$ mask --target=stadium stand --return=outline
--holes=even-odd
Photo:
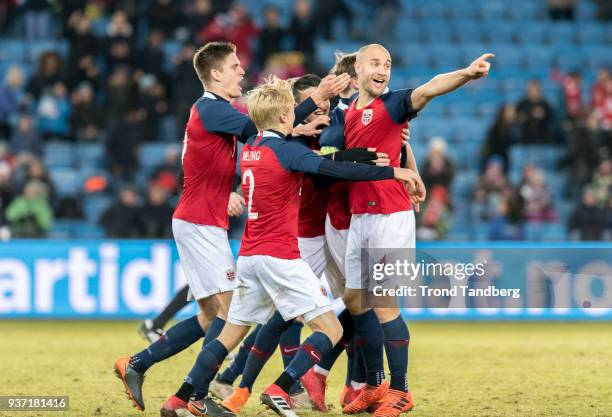
[[[523,222],[526,240],[566,240],[569,235],[567,224],[573,207],[580,202],[580,184],[572,188],[572,164],[576,157],[567,144],[568,129],[581,129],[583,117],[598,109],[591,90],[601,70],[612,67],[612,23],[598,19],[597,4],[591,0],[578,0],[572,21],[551,20],[545,1],[461,0],[450,2],[439,0],[403,0],[396,3],[400,13],[388,25],[392,39],[385,43],[395,58],[390,88],[415,87],[437,73],[457,69],[486,51],[496,53],[490,76],[435,101],[411,124],[411,142],[419,163],[424,160],[431,137],[441,136],[449,143],[448,154],[454,162],[456,171],[450,190],[453,223],[446,235],[438,238],[461,240],[488,238],[488,223],[470,216],[474,189],[485,165],[482,154],[500,105],[517,102],[525,97],[528,80],[539,79],[543,97],[552,109],[550,138],[540,138],[546,143],[523,143],[518,119],[511,128],[518,131],[509,147],[508,177],[513,187],[519,187],[523,167],[529,162],[542,170],[558,216],[553,220]],[[110,30],[120,7],[118,2],[72,2],[71,10],[57,2],[48,10],[50,22],[48,37],[31,39],[24,15],[28,12],[25,6],[17,10],[16,20],[3,30],[0,40],[0,80],[5,80],[0,91],[0,103],[15,101],[19,104],[0,109],[0,141],[10,142],[15,133],[19,114],[25,112],[38,117],[52,115],[62,97],[45,91],[59,81],[67,85],[69,101],[79,84],[88,83],[95,92],[96,102],[104,108],[103,121],[85,120],[87,128],[77,134],[71,117],[72,132],[66,137],[32,138],[44,142],[42,158],[59,198],[73,198],[82,205],[83,218],[56,218],[48,237],[104,237],[104,232],[96,222],[122,186],[130,183],[138,185],[142,196],[171,147],[178,158],[187,104],[201,94],[187,58],[180,59],[185,45],[196,45],[211,39],[202,38],[202,29],[214,23],[221,13],[234,13],[225,2],[211,2],[215,14],[202,15],[200,20],[190,19],[195,1],[171,2],[185,20],[172,23],[157,21],[149,12],[157,4],[154,0],[139,2],[117,34]],[[342,30],[344,23],[335,25],[331,41],[316,37],[315,61],[307,56],[298,64],[299,70],[323,72],[333,64],[335,50],[352,51],[380,34],[367,32],[378,16],[373,1],[345,1],[354,13],[352,26],[364,32]],[[582,84],[577,86],[581,110],[580,116],[568,115],[567,75],[579,70]],[[610,158],[610,132],[609,115],[599,114],[597,159]],[[290,25],[294,6],[291,0],[266,1],[279,10],[283,27]],[[264,23],[260,1],[241,1],[260,31]],[[228,38],[242,46],[258,38],[241,38],[240,22],[227,30]],[[161,55],[147,46],[148,35],[155,30],[162,31]],[[254,63],[249,69],[251,84],[269,69]],[[7,76],[11,70],[21,73],[22,82],[10,85]],[[59,68],[45,62],[49,54],[58,54]],[[133,119],[121,126],[123,114],[134,108]],[[12,172],[20,172],[18,155],[12,155]],[[113,130],[126,133],[118,142],[110,140]],[[88,191],[90,177],[104,179]],[[289,30],[283,43],[291,50],[292,40]],[[4,211],[11,200],[5,196],[0,207]],[[587,173],[587,184],[597,164]],[[612,94],[604,88],[604,101]],[[15,186],[12,195],[22,192]],[[127,51],[120,41],[127,40]],[[56,204],[56,215],[63,212]]]

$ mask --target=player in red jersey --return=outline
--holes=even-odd
[[[350,183],[349,196],[352,217],[347,240],[346,261],[346,282],[345,301],[353,316],[357,341],[363,355],[366,368],[366,386],[355,400],[344,408],[345,413],[360,412],[376,405],[375,416],[384,417],[396,416],[412,408],[413,404],[407,383],[408,345],[410,336],[405,322],[401,317],[399,308],[380,308],[375,312],[361,304],[368,280],[368,271],[362,271],[361,250],[371,248],[415,248],[415,233],[413,204],[425,199],[425,190],[420,182],[419,187],[420,194],[417,199],[411,198],[401,184],[392,181]],[[387,87],[391,73],[391,57],[387,50],[380,45],[373,44],[361,48],[357,54],[356,67],[359,90],[359,95],[346,111],[343,118],[344,128],[342,132],[346,148],[359,147],[376,147],[379,151],[388,153],[392,166],[399,166],[401,146],[397,138],[406,121],[415,116],[431,99],[455,90],[469,81],[487,75],[490,67],[488,60],[493,54],[484,54],[466,68],[450,73],[438,75],[425,84],[415,89],[390,91]],[[391,377],[390,384],[383,383],[384,376],[383,343],[387,354]],[[387,261],[398,254],[394,251],[386,251]]]
[[[267,388],[262,395],[262,401],[280,415],[295,416],[288,403],[290,387],[340,339],[342,330],[328,299],[321,291],[318,279],[300,257],[297,241],[298,229],[299,191],[303,172],[354,180],[396,178],[406,182],[412,190],[418,185],[413,172],[401,168],[379,167],[350,163],[333,162],[318,155],[300,143],[284,140],[292,130],[294,116],[292,110],[294,101],[289,84],[280,80],[273,85],[264,85],[249,96],[249,113],[261,131],[258,135],[248,140],[243,149],[241,159],[242,185],[247,205],[248,219],[243,236],[238,262],[239,283],[234,292],[227,323],[219,337],[205,346],[198,356],[197,367],[192,370],[192,382],[198,386],[197,392],[211,381],[228,352],[240,342],[253,322],[265,323],[276,308],[286,321],[302,315],[314,333],[301,345],[295,357],[276,382]],[[189,411],[195,415],[211,415],[210,402],[197,397],[189,403]]]
[[[231,106],[230,101],[241,96],[240,84],[245,74],[236,55],[234,44],[223,42],[211,42],[198,50],[194,56],[194,67],[206,91],[192,106],[185,133],[182,155],[182,162],[184,177],[182,194],[173,216],[173,232],[184,272],[193,297],[199,304],[201,312],[216,310],[216,317],[209,323],[203,318],[207,315],[201,313],[177,324],[156,342],[137,354],[119,359],[115,362],[115,373],[122,381],[129,398],[138,409],[144,410],[142,387],[145,372],[153,365],[183,350],[200,338],[204,337],[204,344],[219,334],[225,322],[235,282],[235,265],[227,236],[228,218],[228,204],[235,172],[237,140],[244,140],[258,131],[255,124],[246,116]],[[327,79],[313,95],[295,110],[296,118],[300,122],[317,108],[317,103],[323,103],[336,94],[348,83],[348,76]],[[170,397],[160,411],[162,415],[175,416],[177,409],[185,408],[191,387],[187,380],[175,396]]]

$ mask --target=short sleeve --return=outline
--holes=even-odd
[[[318,173],[319,167],[324,158],[318,155],[306,146],[298,141],[285,141],[280,144],[274,150],[278,160],[285,169],[289,171],[309,173],[314,174]]]
[[[242,136],[245,128],[251,121],[245,114],[241,113],[226,102],[221,100],[207,99],[196,101],[196,108],[203,125],[208,132],[215,133],[221,133]]]
[[[326,128],[323,131],[320,138],[320,147],[333,147],[340,150],[345,149],[344,123],[345,117],[345,111],[339,108],[335,108],[330,114],[330,125]]]
[[[412,119],[417,116],[417,111],[415,111],[412,105],[411,96],[413,89],[402,89],[398,90],[390,91],[381,96],[382,99],[389,114],[396,123],[404,123]]]

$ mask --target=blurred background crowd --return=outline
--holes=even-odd
[[[394,63],[391,88],[416,87],[437,73],[455,70],[486,51],[497,53],[490,76],[434,102],[411,123],[411,141],[429,196],[418,217],[418,239],[483,240],[612,240],[612,45],[611,2],[590,0],[458,0],[453,2],[405,0],[275,0],[271,1],[183,0],[8,0],[0,3],[0,237],[171,238],[170,219],[180,191],[179,175],[182,133],[191,105],[202,93],[202,87],[193,70],[191,59],[197,47],[208,41],[227,40],[237,44],[239,58],[247,71],[246,90],[271,73],[286,78],[313,72],[323,75],[332,67],[335,49],[350,53],[366,42],[381,42],[392,52]],[[234,220],[231,237],[240,237],[242,220]],[[243,100],[233,104],[244,112]]]

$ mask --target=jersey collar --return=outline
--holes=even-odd
[[[229,101],[222,97],[214,93],[207,91],[203,94],[202,98],[207,98],[215,100],[221,100],[229,103]]]
[[[285,135],[275,130],[265,130],[267,131],[263,131],[261,134],[262,137],[276,137],[280,139],[285,139]]]
[[[365,108],[371,105],[376,99],[389,92],[390,91],[389,87],[385,87],[385,88],[381,95],[373,99],[364,106],[361,108]],[[353,106],[356,110],[356,103],[359,96],[358,97],[358,93],[357,93],[352,97],[354,97],[354,101],[352,101]]]

